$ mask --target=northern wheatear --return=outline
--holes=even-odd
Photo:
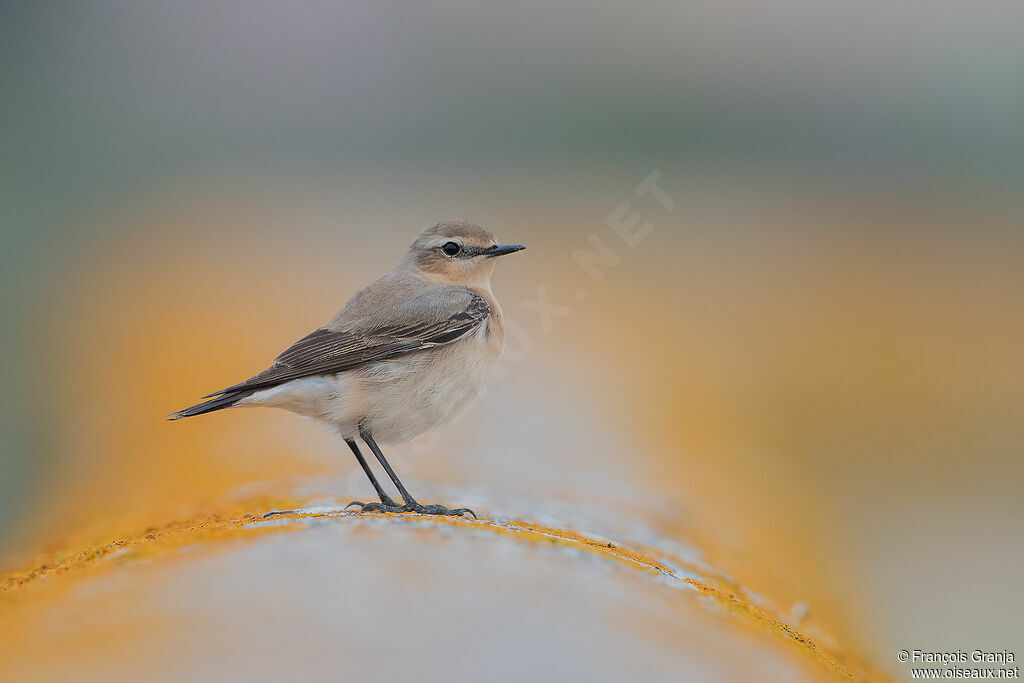
[[[441,505],[422,505],[413,498],[390,466],[377,443],[402,443],[450,421],[476,396],[494,369],[503,349],[504,325],[501,310],[490,288],[496,257],[525,249],[522,245],[497,243],[491,233],[475,223],[448,220],[422,230],[397,267],[354,295],[330,322],[300,340],[278,356],[271,367],[243,382],[207,396],[208,400],[168,416],[173,420],[237,406],[276,406],[330,425],[343,437],[376,490],[381,502],[354,502],[364,511],[409,512],[444,515],[473,514],[468,508],[450,509]],[[405,504],[397,504],[381,487],[355,441],[358,436],[368,445],[401,494]]]

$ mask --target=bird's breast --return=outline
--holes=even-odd
[[[448,423],[462,413],[478,394],[491,376],[499,356],[494,350],[492,334],[481,332],[451,344],[410,354],[401,358],[382,362],[352,373],[358,378],[348,398],[359,397],[355,404],[358,421],[367,424],[378,440],[384,443],[403,442]]]

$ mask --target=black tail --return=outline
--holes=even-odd
[[[168,416],[169,421],[203,414],[234,406],[240,400],[252,394],[255,390],[251,389],[243,390],[230,391],[223,393],[216,397],[193,406],[176,412]]]

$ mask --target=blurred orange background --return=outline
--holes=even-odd
[[[496,515],[503,496],[603,507],[705,548],[710,562],[781,604],[804,603],[827,632],[864,650],[882,669],[894,669],[897,649],[1011,648],[1020,641],[1024,444],[1024,131],[1021,47],[1007,27],[1022,18],[1020,6],[843,8],[793,3],[728,12],[709,3],[659,7],[648,16],[607,5],[577,24],[555,9],[535,7],[529,22],[506,10],[310,6],[297,13],[258,4],[179,10],[149,6],[2,9],[4,100],[4,257],[5,454],[0,463],[5,567],[18,566],[46,547],[134,531],[163,518],[193,514],[254,493],[364,497],[366,486],[346,449],[326,429],[280,411],[232,411],[171,424],[163,416],[262,369],[278,352],[329,318],[357,288],[393,266],[420,227],[447,217],[469,218],[529,250],[500,264],[494,286],[514,327],[500,376],[460,425],[395,449],[396,466],[413,481],[474,493]],[[618,258],[596,282],[572,255],[595,234]],[[624,203],[653,227],[638,245],[629,247],[609,225]],[[673,207],[634,190],[654,172]],[[535,310],[544,296],[559,308],[547,319]]]

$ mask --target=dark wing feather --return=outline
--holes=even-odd
[[[364,331],[334,331],[324,328],[318,329],[297,342],[279,356],[270,368],[243,382],[204,398],[242,391],[249,391],[272,387],[299,378],[340,372],[415,351],[453,342],[466,336],[484,322],[490,313],[490,307],[484,298],[474,295],[465,309],[440,321],[378,327]]]

